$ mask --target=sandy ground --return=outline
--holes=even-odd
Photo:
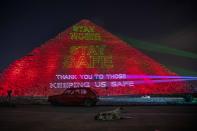
[[[114,106],[97,106],[93,107],[73,106],[59,107],[55,107],[48,105],[26,105],[22,106],[17,106],[16,108],[0,107],[0,131],[62,131],[76,131],[80,130],[85,131],[131,131],[197,131],[197,106],[124,106],[124,114],[133,118],[128,119],[124,119],[113,121],[98,121],[94,120],[95,114],[101,111],[105,111],[117,108]]]

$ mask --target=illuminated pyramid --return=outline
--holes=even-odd
[[[97,91],[99,95],[112,95],[153,94],[170,94],[187,92],[185,82],[171,82],[157,83],[147,76],[155,75],[153,76],[177,76],[175,73],[171,72],[163,66],[118,38],[102,28],[87,20],[81,20],[79,23],[58,34],[55,38],[49,40],[25,56],[9,65],[9,66],[2,74],[0,80],[0,95],[6,95],[8,90],[13,90],[13,95],[18,96],[46,96],[56,94],[62,92],[65,88],[88,87],[93,88]],[[144,76],[141,80],[141,85],[137,78],[129,77],[127,76],[140,75]],[[168,78],[163,78],[163,80],[168,80]]]

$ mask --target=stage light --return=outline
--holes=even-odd
[[[163,76],[149,75],[127,75],[127,77],[125,78],[130,79],[141,79],[145,78],[154,79],[164,79],[162,78],[167,79],[196,79],[197,81],[197,76]]]
[[[180,82],[183,81],[181,82],[190,81],[196,81],[197,79],[170,79],[168,80],[150,80],[151,82],[156,84],[157,83],[167,83],[176,82]],[[134,80],[135,85],[143,84],[147,84],[149,83],[143,80],[136,80],[135,82]]]

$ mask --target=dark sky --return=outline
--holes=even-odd
[[[0,14],[1,18],[0,23],[0,42],[1,46],[0,51],[0,70],[4,69],[13,61],[23,56],[36,47],[40,46],[44,42],[49,39],[54,37],[58,33],[64,30],[82,19],[89,19],[103,27],[110,32],[115,34],[119,34],[151,43],[159,43],[162,45],[187,51],[197,53],[197,10],[195,1],[187,0],[184,1],[180,0],[175,1],[173,0],[135,0],[128,2],[112,0],[113,1],[101,0],[97,1],[93,0],[89,1],[83,0],[74,0],[70,1],[64,0],[56,0],[52,1],[48,0],[23,0],[25,1],[17,0],[0,1]],[[152,57],[161,63],[172,66],[177,66],[197,72],[197,59],[185,58],[145,51],[143,52]]]

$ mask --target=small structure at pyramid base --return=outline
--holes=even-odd
[[[62,93],[67,88],[76,88],[80,87],[89,88],[93,88],[100,96],[113,95],[136,95],[159,94],[178,94],[191,92],[186,88],[187,86],[186,81],[181,81],[177,79],[173,80],[167,76],[177,76],[177,74],[172,72],[157,62],[113,35],[102,28],[87,20],[81,20],[80,22],[72,26],[66,30],[60,33],[54,38],[44,43],[39,47],[20,59],[17,60],[10,64],[3,72],[0,78],[0,95],[5,96],[8,90],[12,90],[14,96],[47,96]]]

